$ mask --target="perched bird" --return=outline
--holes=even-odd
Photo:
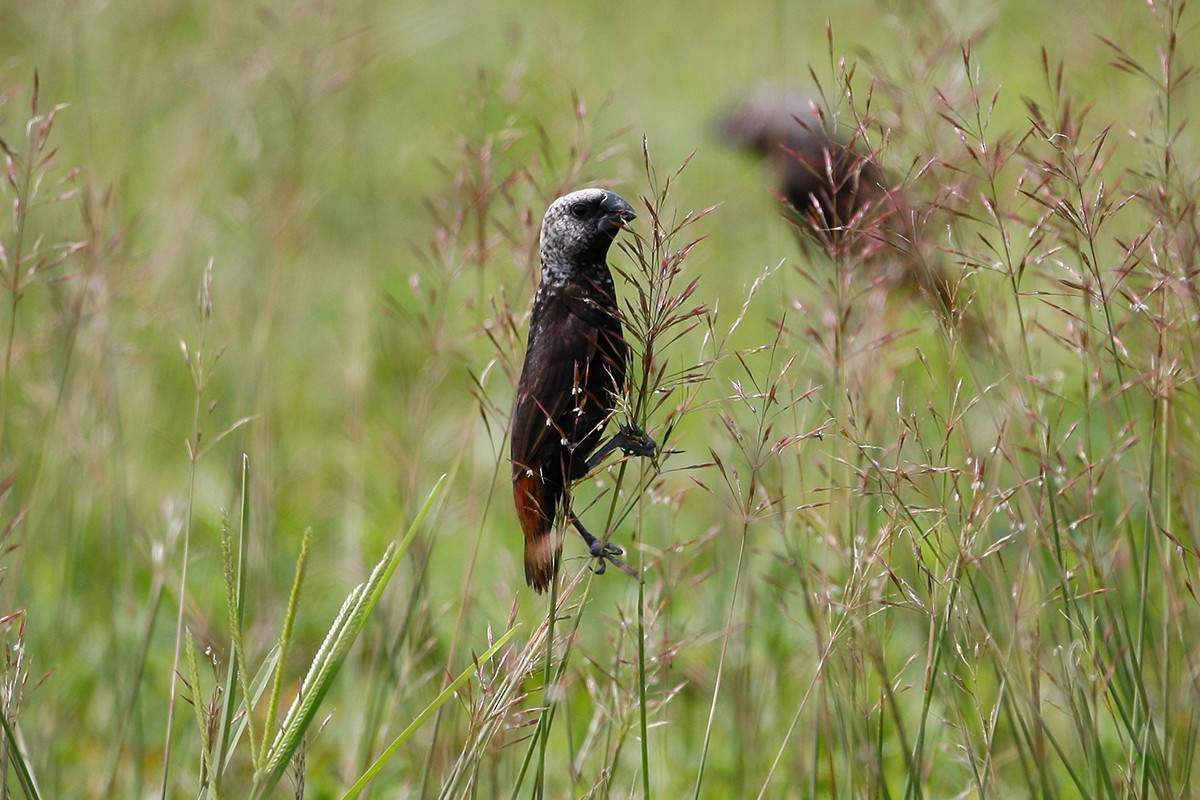
[[[564,515],[582,535],[592,556],[601,559],[596,572],[600,574],[608,561],[635,575],[618,557],[623,549],[600,541],[584,527],[570,507],[570,487],[617,448],[630,455],[653,456],[657,445],[637,428],[625,427],[605,445],[597,449],[625,377],[629,352],[618,316],[614,282],[605,258],[617,233],[636,217],[630,204],[615,194],[595,187],[570,193],[552,202],[544,217],[540,238],[541,281],[532,310],[527,350],[519,382],[511,426],[511,453],[514,500],[525,540],[524,559],[526,582],[538,592],[546,590],[554,579],[563,539],[555,530],[555,520]]]

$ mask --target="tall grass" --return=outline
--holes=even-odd
[[[133,8],[120,26],[97,8],[16,13],[18,68],[0,65],[2,369],[0,376],[0,781],[12,796],[829,797],[1191,797],[1200,726],[1196,580],[1200,517],[1196,484],[1200,215],[1192,8],[1158,0],[1105,15],[1019,5],[1034,20],[1071,18],[1073,37],[1007,36],[1011,7],[849,6],[803,41],[824,43],[807,74],[788,58],[780,78],[810,86],[823,120],[853,142],[883,184],[855,217],[816,234],[790,224],[755,170],[700,132],[750,21],[715,3],[658,28],[611,30],[585,10],[540,9],[508,27],[502,47],[448,55],[470,15],[455,7],[383,11],[367,3],[214,10]],[[603,535],[623,544],[641,577],[591,573],[583,546],[568,533],[559,583],[548,600],[523,589],[505,440],[537,276],[537,228],[548,201],[580,185],[612,185],[640,214],[610,255],[634,359],[614,422],[637,422],[663,446],[655,460],[614,459],[576,487],[576,509]],[[652,34],[661,71],[632,87],[601,57]],[[710,67],[646,124],[636,109],[698,52]],[[159,31],[111,60],[116,32]],[[591,36],[573,39],[565,20],[588,19]]]

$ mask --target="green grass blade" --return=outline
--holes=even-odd
[[[478,669],[481,662],[486,662],[508,642],[520,627],[519,623],[502,635],[471,667],[465,670],[436,697],[388,746],[368,769],[347,791],[343,796],[343,800],[347,800],[360,794],[381,770],[387,762],[422,725],[429,721],[441,706],[452,697],[457,691]]]
[[[29,800],[37,800],[41,796],[38,790],[36,782],[26,760],[25,755],[17,744],[13,730],[5,714],[0,714],[0,726],[3,730],[8,757],[16,773],[18,782],[26,796]]]
[[[288,603],[283,630],[280,637],[279,644],[281,655],[276,669],[268,702],[267,721],[268,727],[274,725],[283,681],[283,671],[290,645],[299,598],[310,550],[312,528],[307,528],[304,534],[294,579]],[[265,731],[255,770],[261,770],[268,759],[268,740]]]
[[[344,603],[318,651],[303,682],[300,694],[289,710],[267,754],[266,767],[257,780],[253,796],[260,797],[269,793],[283,776],[291,759],[299,748],[323,700],[328,693],[346,655],[366,621],[440,491],[445,479],[444,474],[434,488],[400,543],[391,544],[366,581],[355,588]]]

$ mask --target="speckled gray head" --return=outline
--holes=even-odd
[[[617,232],[637,216],[629,203],[614,193],[598,188],[589,188],[576,191],[559,198],[550,205],[543,220],[540,239],[540,252],[544,273],[569,273],[578,269],[604,265],[607,252]]]

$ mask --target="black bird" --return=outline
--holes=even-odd
[[[927,296],[940,317],[959,320],[970,334],[980,323],[964,316],[951,275],[931,254],[910,250],[914,237],[906,228],[912,211],[909,199],[896,187],[886,186],[888,179],[871,154],[864,153],[856,141],[837,137],[807,98],[786,96],[777,88],[766,86],[735,106],[720,119],[720,131],[727,140],[765,159],[774,175],[779,191],[802,235],[801,244],[814,239],[822,249],[835,250],[845,244],[847,230],[864,232],[869,265],[886,277],[885,284],[907,289],[913,294]],[[880,247],[887,242],[897,247]]]
[[[527,350],[517,392],[511,431],[511,453],[514,500],[525,538],[524,559],[526,582],[540,593],[549,587],[555,575],[563,537],[555,532],[555,522],[562,514],[578,529],[593,556],[601,560],[596,572],[601,573],[608,561],[635,575],[619,558],[622,548],[601,542],[585,528],[570,508],[570,487],[618,447],[627,454],[652,456],[657,445],[637,428],[625,427],[604,446],[596,450],[625,379],[628,351],[619,319],[614,283],[605,257],[618,231],[636,216],[630,204],[615,194],[595,187],[574,192],[552,202],[544,217],[540,239],[541,281],[532,310]]]
[[[793,211],[795,221],[817,235],[835,234],[853,221],[854,217],[882,195],[882,175],[874,162],[834,135],[808,102],[785,99],[776,90],[763,89],[737,105],[721,119],[721,132],[725,138],[767,159],[778,180],[781,194]]]

